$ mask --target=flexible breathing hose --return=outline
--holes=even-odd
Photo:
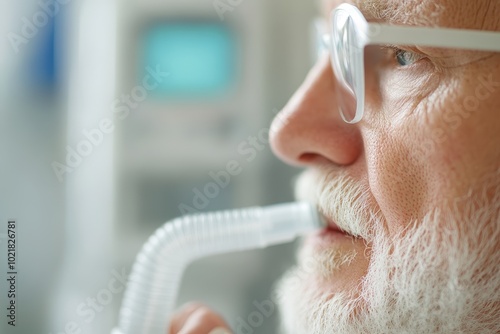
[[[113,330],[112,334],[165,334],[175,305],[178,290],[183,271],[190,262],[203,257],[229,252],[262,248],[291,241],[300,235],[317,229],[323,226],[323,221],[314,207],[306,203],[292,203],[260,208],[252,208],[240,210],[218,212],[181,217],[166,223],[151,236],[138,255],[133,266],[120,311],[118,327]]]

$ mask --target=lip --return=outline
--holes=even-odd
[[[342,230],[334,221],[334,220],[329,217],[325,216],[323,216],[324,222],[325,222],[325,226],[321,231],[320,229],[320,234],[338,234],[351,237],[352,236],[348,233]]]
[[[306,244],[308,244],[315,249],[330,249],[333,247],[343,245],[348,245],[352,246],[353,237],[349,234],[341,230],[337,224],[331,219],[327,217],[324,217],[326,223],[326,227],[314,233],[307,238]]]
[[[333,220],[329,218],[325,217],[326,223],[326,227],[323,231],[327,233],[339,233],[344,234],[348,235],[339,228],[337,224],[335,224]]]

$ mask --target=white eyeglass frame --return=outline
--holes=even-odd
[[[500,33],[487,31],[443,28],[401,26],[368,22],[358,8],[350,4],[344,3],[333,10],[331,14],[330,31],[322,36],[322,41],[330,52],[333,69],[338,81],[343,84],[349,86],[340,75],[340,58],[334,45],[341,37],[341,32],[336,29],[339,16],[347,17],[352,20],[356,37],[357,45],[351,45],[357,50],[361,50],[361,52],[350,53],[350,59],[351,65],[355,66],[355,79],[359,84],[355,87],[356,109],[355,116],[352,120],[348,120],[340,109],[341,116],[346,123],[353,124],[357,123],[363,119],[365,99],[365,85],[364,50],[366,46],[380,44],[423,46],[446,48],[500,52]]]

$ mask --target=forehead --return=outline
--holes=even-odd
[[[327,15],[337,6],[342,3],[350,3],[358,7],[364,14],[368,20],[381,21],[385,21],[396,24],[400,24],[420,26],[435,26],[455,28],[492,30],[496,31],[500,30],[500,1],[496,0],[322,0],[322,10]]]

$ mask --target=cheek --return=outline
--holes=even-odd
[[[448,86],[436,92],[433,104],[429,103],[425,117],[413,120],[414,126],[412,131],[419,131],[423,149],[421,156],[433,166],[433,171],[435,186],[432,190],[434,195],[433,201],[445,198],[452,201],[464,195],[474,186],[477,181],[490,174],[495,173],[500,166],[500,150],[498,146],[500,142],[500,120],[498,113],[500,102],[499,87],[493,87],[488,84],[488,78],[496,78],[499,84],[500,73],[491,74],[491,70],[485,70],[475,66],[471,66],[463,70],[458,79],[449,81]]]
[[[444,206],[464,195],[473,187],[477,181],[494,172],[500,167],[500,150],[498,146],[500,139],[500,121],[498,117],[498,105],[500,105],[500,95],[491,93],[488,97],[476,70],[473,76],[462,76],[459,84],[443,85],[414,108],[406,108],[405,116],[398,119],[386,120],[385,124],[378,123],[375,130],[365,132],[366,151],[370,188],[391,230],[402,228],[412,221],[419,220],[431,211]],[[475,80],[465,80],[469,77]]]
[[[398,96],[394,92],[383,109],[395,114],[380,121],[374,121],[374,129],[365,133],[367,141],[366,149],[370,188],[383,214],[387,221],[390,232],[395,232],[416,220],[420,220],[439,205],[435,200],[435,190],[440,188],[439,184],[448,166],[452,165],[452,158],[450,154],[442,155],[436,150],[443,141],[445,134],[439,122],[435,122],[431,116],[437,114],[441,111],[443,103],[441,97],[447,94],[443,91],[439,91],[436,81],[426,79],[427,85],[421,86],[426,88],[419,93]],[[445,91],[450,92],[449,86]]]
[[[368,170],[371,190],[388,224],[391,234],[404,227],[413,220],[421,218],[425,211],[425,204],[429,186],[429,166],[419,158],[418,151],[408,136],[401,137],[393,136],[373,139],[374,149],[367,151]]]

